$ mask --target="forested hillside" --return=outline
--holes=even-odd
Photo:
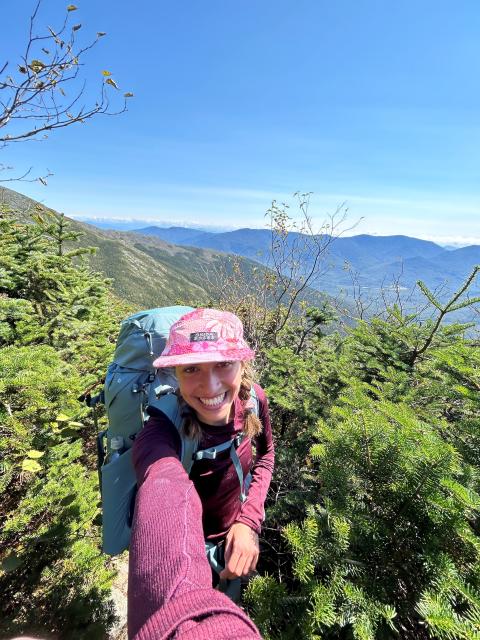
[[[297,301],[303,283],[274,272],[257,271],[255,285],[234,269],[233,277],[218,289],[217,304],[241,314],[249,340],[257,349],[258,376],[270,400],[277,455],[276,470],[268,500],[259,575],[250,582],[243,599],[266,640],[310,639],[472,639],[480,637],[480,355],[478,334],[466,338],[467,325],[445,324],[450,314],[466,305],[478,311],[480,299],[469,296],[480,267],[474,268],[448,302],[440,302],[424,284],[420,288],[432,314],[428,322],[393,305],[382,316],[327,335],[328,325],[335,321],[335,312],[325,303],[316,307]],[[114,618],[109,592],[112,576],[110,561],[99,552],[99,511],[94,426],[89,411],[77,398],[100,378],[112,355],[118,322],[130,308],[88,264],[89,249],[77,242],[75,230],[61,215],[36,211],[27,224],[5,210],[0,217],[0,425],[1,476],[0,590],[2,606],[1,637],[32,631],[60,638],[104,639]],[[191,278],[175,294],[180,302],[197,304],[197,291],[187,288]],[[282,228],[274,228],[274,251],[281,247]]]
[[[111,280],[111,289],[120,297],[138,308],[148,308],[168,304],[186,298],[205,304],[222,284],[221,280],[232,273],[234,267],[231,257],[219,252],[203,249],[176,246],[150,236],[102,230],[67,218],[71,230],[78,234],[76,244],[84,248],[95,246],[97,251],[85,254],[91,268]],[[45,206],[12,190],[0,187],[0,206],[9,211],[15,219],[30,224],[32,214],[49,216],[57,214]],[[235,261],[235,268],[241,270],[245,278],[250,279],[259,265],[246,259]],[[319,296],[314,291],[311,296]]]

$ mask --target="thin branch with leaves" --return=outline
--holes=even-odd
[[[70,126],[77,123],[84,123],[96,115],[116,115],[126,111],[126,99],[133,96],[131,92],[124,93],[121,105],[113,110],[110,105],[109,87],[119,91],[118,86],[108,70],[102,70],[98,97],[91,99],[86,97],[87,82],[80,77],[86,54],[105,36],[105,32],[98,32],[92,41],[83,46],[78,43],[78,33],[82,26],[79,22],[70,26],[70,17],[78,8],[74,5],[68,6],[61,26],[57,29],[48,26],[43,33],[37,33],[37,22],[42,0],[38,0],[31,16],[27,41],[19,63],[4,62],[0,70],[0,149],[13,142],[45,139],[52,131]],[[30,169],[19,176],[1,181],[25,180],[32,173]],[[39,179],[45,185],[49,173]]]

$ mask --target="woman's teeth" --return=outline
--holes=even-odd
[[[212,398],[204,398],[200,397],[199,399],[202,403],[203,404],[210,407],[214,407],[218,405],[222,404],[225,398],[226,392],[222,393],[222,394]]]

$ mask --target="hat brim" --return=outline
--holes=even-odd
[[[255,359],[255,352],[248,348],[244,349],[235,349],[228,351],[204,352],[205,353],[197,352],[167,356],[159,356],[153,363],[154,368],[164,368],[192,364],[197,364],[211,362],[240,361],[245,361]]]

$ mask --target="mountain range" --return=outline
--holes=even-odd
[[[433,242],[403,235],[385,236],[375,236],[363,234],[349,237],[336,237],[330,244],[327,236],[320,237],[329,247],[323,258],[326,274],[317,286],[331,295],[338,295],[340,290],[349,292],[354,286],[373,293],[396,286],[411,290],[418,280],[422,280],[432,290],[443,288],[446,295],[458,288],[476,264],[480,264],[480,246],[475,245],[454,249],[443,247]],[[232,253],[268,264],[271,235],[269,229],[242,229],[220,233],[215,233],[180,227],[162,228],[151,226],[136,230],[139,234],[154,236],[178,245],[206,248]],[[289,240],[292,245],[302,239],[298,233],[291,233]],[[304,255],[304,269],[310,266],[308,255]],[[476,294],[480,293],[480,281],[476,286]]]
[[[217,274],[232,274],[232,254],[242,257],[239,263],[246,280],[252,279],[253,270],[270,265],[271,232],[267,229],[239,229],[232,231],[215,232],[178,226],[165,228],[151,226],[127,232],[100,228],[70,218],[71,227],[81,234],[80,245],[98,247],[90,259],[92,267],[111,279],[114,292],[138,309],[182,302],[195,305],[206,304],[215,294]],[[316,239],[329,246],[322,258],[322,276],[315,285],[320,293],[307,289],[306,298],[312,305],[324,299],[323,292],[336,298],[340,297],[348,307],[354,295],[366,300],[392,300],[399,289],[405,294],[406,309],[414,309],[424,300],[415,284],[420,279],[444,299],[462,283],[476,264],[480,264],[480,246],[474,245],[451,250],[432,242],[406,236],[376,236],[364,235],[333,238],[319,235]],[[12,211],[18,219],[29,222],[32,211],[49,211],[46,207],[12,190],[0,187],[0,206]],[[304,271],[311,265],[312,255],[308,250],[308,238],[301,259]],[[293,232],[286,240],[290,249],[297,242],[301,247],[306,238]],[[480,277],[469,292],[471,296],[480,296]],[[473,316],[461,312],[455,319],[470,320]]]

